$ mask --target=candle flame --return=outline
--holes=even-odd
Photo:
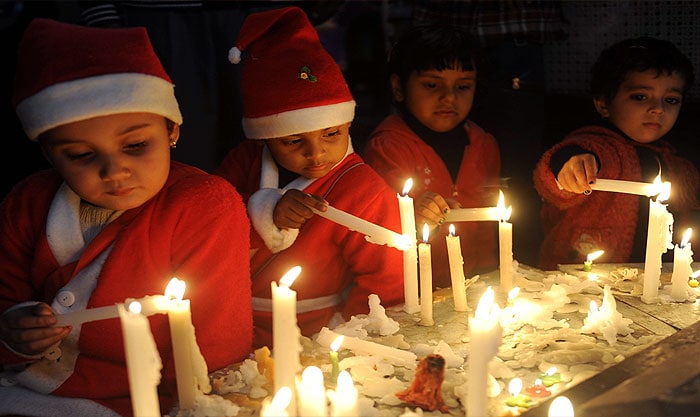
[[[668,200],[670,197],[671,187],[671,183],[667,181],[663,182],[661,180],[661,174],[659,173],[655,179],[652,186],[653,191],[652,195],[657,195],[655,200],[660,202]]]
[[[499,197],[496,209],[500,221],[509,221],[512,211],[512,206],[505,207],[505,200],[503,192],[499,189]]]
[[[486,290],[480,299],[477,306],[475,313],[475,318],[483,319],[487,319],[493,315],[491,314],[497,313],[497,307],[494,303],[495,294],[491,286],[488,286]]]
[[[598,312],[599,309],[597,304],[596,302],[592,300],[590,303],[589,311],[591,315],[595,313]]]
[[[516,298],[520,291],[520,287],[513,287],[508,293],[508,300],[511,301]]]
[[[561,396],[554,399],[551,403],[548,412],[548,417],[574,417],[574,411],[573,406],[571,402],[566,396]]]
[[[696,278],[700,277],[700,270],[696,270],[698,271],[694,271],[691,276],[692,278]]]
[[[454,224],[450,224],[449,227],[449,235],[454,237],[456,233],[455,227]]]
[[[542,387],[543,385],[543,383],[541,379],[539,378],[537,378],[534,383],[535,387]]]
[[[286,287],[290,287],[299,275],[301,271],[301,267],[297,265],[289,270],[280,280],[280,284],[286,286]]]
[[[589,253],[587,256],[587,261],[593,261],[600,257],[604,252],[603,250],[599,250]]]
[[[511,396],[515,396],[519,395],[522,389],[523,384],[521,379],[519,378],[513,378],[509,383],[508,387],[508,391]]]
[[[404,196],[408,195],[412,187],[413,183],[413,182],[412,178],[408,178],[406,181],[401,195]]]
[[[401,250],[402,251],[406,251],[410,249],[415,248],[415,238],[413,238],[406,234],[402,235],[399,235],[396,244],[397,249]]]
[[[423,242],[426,243],[427,243],[429,239],[429,235],[430,231],[428,226],[427,223],[424,223],[423,230]]]
[[[166,288],[165,293],[166,298],[172,300],[174,299],[181,300],[183,299],[186,287],[185,282],[181,280],[174,276],[170,281]]]
[[[128,311],[135,314],[140,314],[142,310],[142,307],[140,302],[136,301],[133,301],[128,304]]]
[[[545,375],[550,376],[554,375],[556,373],[557,369],[555,366],[552,366],[544,373]]]
[[[292,396],[292,392],[290,388],[286,386],[282,386],[277,392],[274,396],[272,400],[271,404],[274,409],[281,410],[285,409],[289,405]]]
[[[682,248],[686,246],[689,243],[692,232],[692,228],[687,228],[685,232],[684,233],[680,247]]]
[[[337,352],[341,345],[344,339],[344,335],[339,335],[330,345],[330,349],[335,352]]]

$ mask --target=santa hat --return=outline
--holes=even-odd
[[[99,116],[121,113],[144,112],[160,114],[178,124],[182,124],[182,118],[174,92],[174,87],[153,49],[145,28],[131,28],[113,29],[85,27],[37,17],[29,24],[19,45],[14,94],[12,100],[19,118],[28,137],[34,141],[42,133],[57,126]]]
[[[242,52],[247,52],[241,74],[241,93],[244,107],[242,123],[246,137],[253,139],[265,139],[318,130],[350,122],[354,119],[355,102],[338,65],[321,44],[317,33],[303,10],[297,7],[285,7],[252,14],[248,16],[239,33],[236,45],[229,51],[229,60],[234,64],[240,62]]]

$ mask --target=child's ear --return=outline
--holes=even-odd
[[[390,82],[392,97],[395,102],[402,102],[404,98],[401,84],[399,76],[396,74],[390,74]]]
[[[607,105],[607,101],[602,97],[594,97],[593,101],[595,108],[600,115],[604,118],[608,118],[610,114]]]

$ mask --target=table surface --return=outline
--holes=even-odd
[[[650,346],[638,353],[561,393],[572,401],[576,416],[621,417],[636,415],[644,415],[648,417],[677,416],[698,416],[700,408],[700,363],[697,359],[700,355],[700,306],[699,302],[644,303],[638,295],[616,293],[617,310],[638,325],[655,334],[666,336],[663,340]],[[523,417],[547,416],[553,397],[522,413]],[[604,274],[615,268],[626,267],[643,269],[643,264],[608,264],[594,266],[593,272],[601,269]],[[586,274],[579,265],[559,265],[561,271],[576,275]],[[663,264],[661,278],[662,284],[669,285],[672,264]],[[692,270],[697,270],[700,266],[695,262]]]

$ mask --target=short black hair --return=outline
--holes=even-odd
[[[432,24],[424,24],[411,27],[395,42],[390,51],[388,62],[388,73],[398,75],[404,87],[412,71],[423,71],[433,69],[440,71],[447,69],[453,69],[460,68],[466,71],[476,71],[480,54],[480,49],[470,33],[464,29],[456,26]]]
[[[609,101],[613,99],[626,76],[631,72],[643,72],[649,70],[655,70],[658,75],[669,75],[676,72],[684,79],[683,95],[689,90],[694,81],[694,72],[692,62],[674,44],[668,41],[646,36],[623,40],[603,50],[591,69],[591,93],[594,98],[603,98]]]

